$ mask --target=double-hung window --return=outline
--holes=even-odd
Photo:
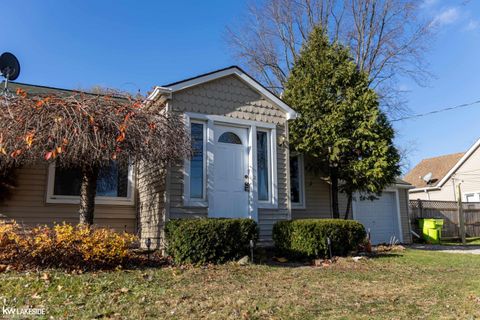
[[[291,203],[293,208],[305,208],[304,177],[304,163],[302,155],[292,155],[290,158],[290,182],[291,188],[290,192],[291,196]]]
[[[132,169],[128,162],[123,162],[111,161],[107,164],[99,169],[97,184],[96,202],[100,204],[133,204],[133,196]],[[54,203],[77,203],[79,199],[82,176],[80,169],[75,167],[69,168],[58,167],[54,164],[51,164],[49,170],[48,193],[47,202]]]

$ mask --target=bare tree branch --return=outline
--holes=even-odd
[[[101,167],[110,161],[123,158],[132,161],[144,161],[160,164],[165,164],[182,159],[190,154],[189,138],[179,117],[161,112],[158,106],[154,108],[144,105],[141,98],[110,92],[95,94],[77,92],[67,95],[37,95],[30,97],[20,88],[17,96],[0,104],[0,170],[23,165],[34,164],[44,161],[50,162],[55,161],[57,165],[65,167]]]
[[[421,18],[420,9],[421,2],[416,0],[266,0],[262,2],[250,4],[246,17],[239,26],[231,26],[227,28],[226,37],[236,55],[246,66],[248,70],[276,92],[280,93],[303,44],[314,26],[320,24],[327,30],[332,41],[337,41],[351,48],[354,59],[361,70],[368,72],[371,78],[371,85],[382,95],[382,104],[390,115],[407,111],[404,104],[399,104],[401,92],[398,88],[399,77],[408,77],[423,86],[431,77],[424,55],[428,48],[433,31],[431,21]],[[381,94],[388,91],[388,95]]]

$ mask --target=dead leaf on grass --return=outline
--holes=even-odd
[[[48,273],[43,273],[43,275],[41,277],[42,280],[47,281],[47,282],[51,280],[51,275]]]
[[[124,293],[128,293],[130,290],[128,288],[122,287],[124,288],[119,289],[119,292]]]
[[[142,275],[142,278],[147,281],[151,281],[153,280],[153,276],[150,274],[146,274],[146,273]]]
[[[33,299],[41,299],[41,297],[42,296],[38,295],[38,293],[35,293],[30,297]]]

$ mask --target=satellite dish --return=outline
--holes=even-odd
[[[432,174],[433,176],[432,172],[427,173],[424,177],[423,175],[422,179],[428,184],[429,184],[432,178]]]
[[[12,81],[17,79],[20,73],[20,65],[18,60],[12,53],[6,52],[0,56],[0,71],[3,77],[7,79],[8,81]]]

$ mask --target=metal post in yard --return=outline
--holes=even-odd
[[[333,259],[332,250],[332,245],[331,240],[328,236],[326,239],[327,240],[327,244],[329,253],[330,259]]]
[[[418,199],[419,216],[421,218],[423,218],[423,204],[421,199]]]
[[[458,183],[457,190],[458,190],[457,194],[458,204],[459,226],[459,230],[461,238],[462,244],[466,244],[465,226],[464,219],[463,205],[462,200],[461,187],[461,183]]]

